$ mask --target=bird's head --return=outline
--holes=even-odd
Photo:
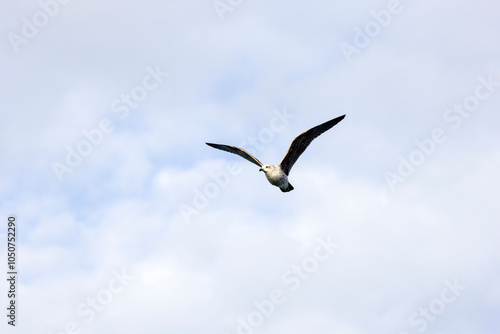
[[[269,172],[272,168],[274,166],[269,165],[265,165],[263,166],[258,170],[260,171],[264,171],[265,173]]]

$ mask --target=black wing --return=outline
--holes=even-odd
[[[208,145],[214,148],[218,149],[235,154],[236,154],[257,165],[260,167],[264,166],[263,165],[258,159],[254,157],[244,150],[233,146],[217,144],[209,143],[205,143]]]
[[[308,130],[304,132],[295,138],[291,144],[285,156],[280,164],[282,171],[287,175],[288,175],[292,167],[297,160],[300,156],[306,149],[313,140],[323,133],[331,128],[338,123],[343,119],[344,119],[345,115],[343,115],[319,125]]]

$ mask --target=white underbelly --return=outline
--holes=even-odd
[[[266,176],[268,180],[271,184],[279,187],[280,186],[285,185],[288,183],[287,176],[283,173],[267,173]]]

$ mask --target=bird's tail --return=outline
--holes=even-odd
[[[283,192],[288,192],[294,189],[294,188],[289,182],[286,186],[282,187],[280,187],[280,190]]]

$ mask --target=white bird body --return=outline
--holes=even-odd
[[[288,181],[288,177],[282,170],[280,166],[270,165],[265,165],[258,170],[265,173],[267,179],[271,184],[280,188],[284,192],[290,191],[294,189],[292,185]]]

